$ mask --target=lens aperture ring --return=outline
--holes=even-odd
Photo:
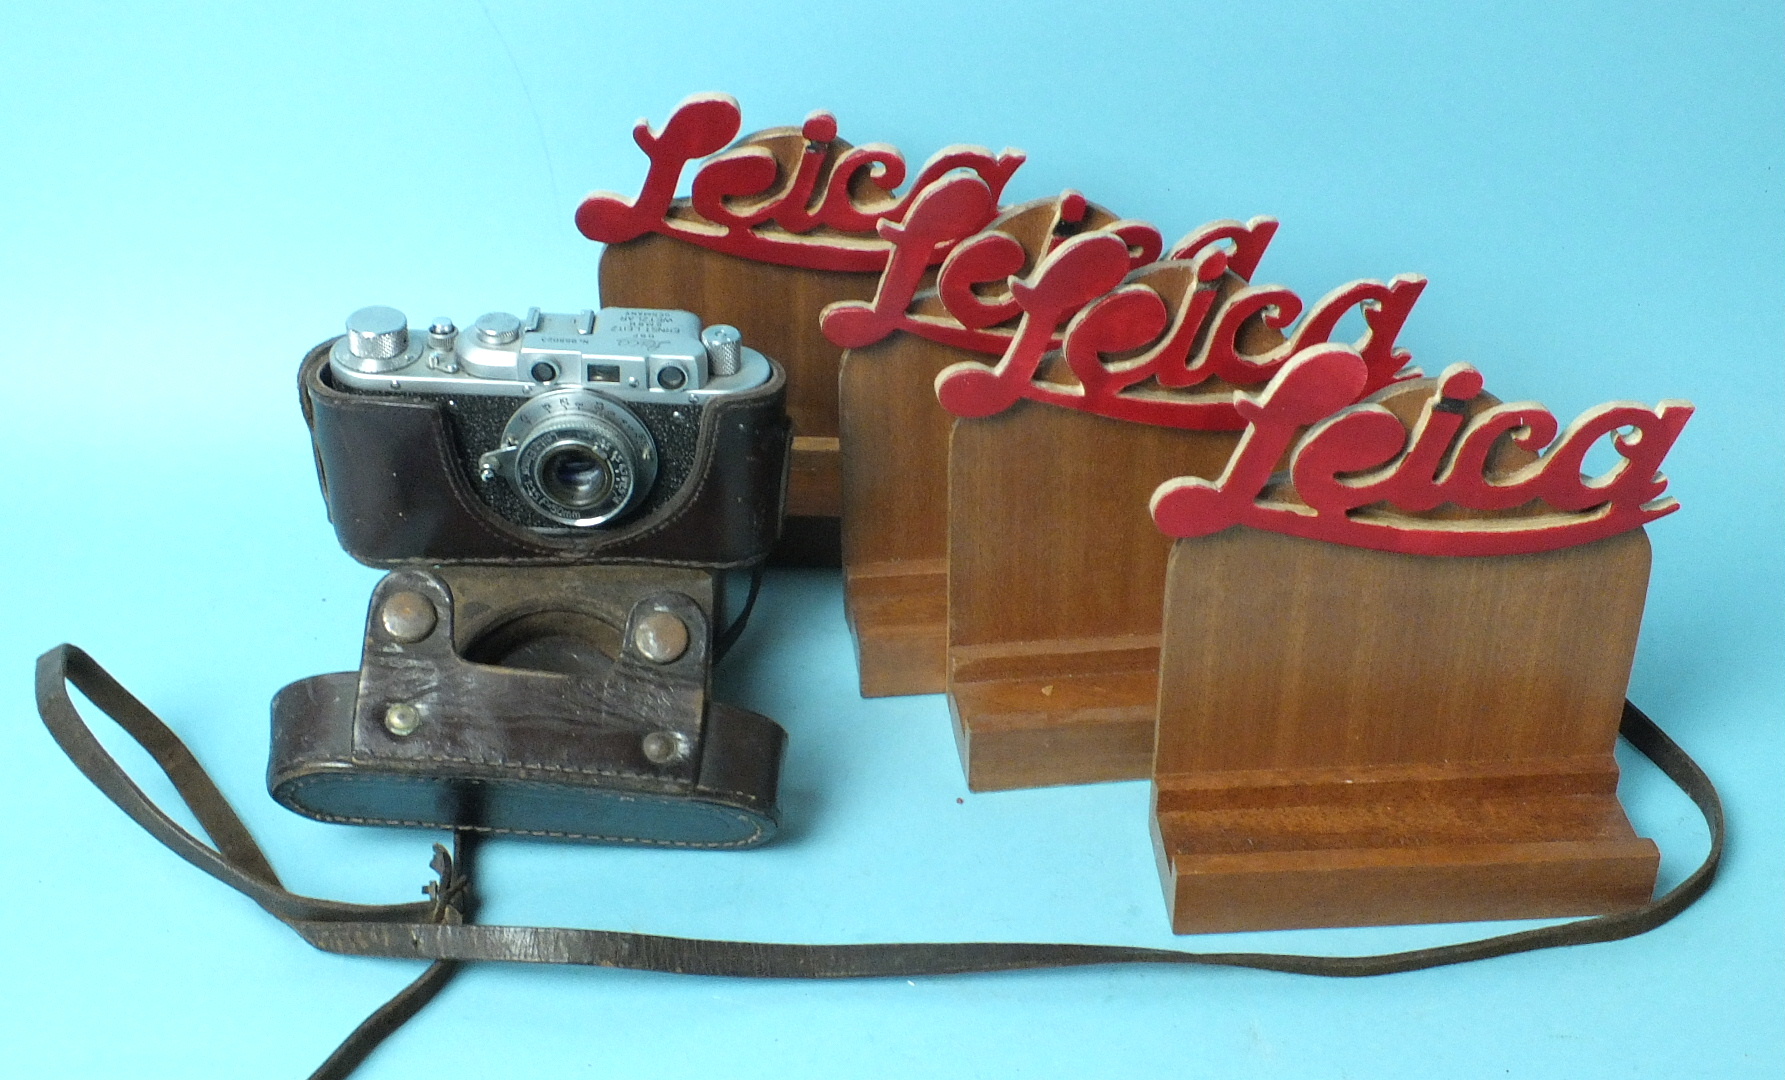
[[[536,397],[515,413],[504,432],[504,444],[514,447],[511,467],[505,470],[512,485],[533,510],[557,524],[575,527],[596,527],[615,521],[640,504],[655,482],[657,465],[654,441],[640,420],[629,409],[601,395],[581,388],[568,388]]]

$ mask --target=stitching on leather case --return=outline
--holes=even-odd
[[[664,780],[663,776],[623,770],[549,764],[482,757],[460,757],[439,755],[407,756],[367,754],[361,759],[374,763],[423,763],[475,765],[554,772],[568,774],[656,781]]]
[[[312,819],[333,823],[429,828],[465,829],[479,833],[534,836],[544,838],[584,840],[657,847],[674,847],[694,849],[722,849],[747,845],[763,836],[762,825],[739,814],[739,818],[749,821],[752,835],[740,840],[725,842],[652,841],[636,838],[564,831],[522,829],[477,825],[458,825],[439,821],[360,817],[319,812],[306,807],[301,811]],[[281,785],[281,790],[289,795],[323,781],[367,783],[436,783],[431,779],[392,776],[374,777],[341,774],[300,778]],[[515,783],[583,790],[574,786],[536,781],[507,781]],[[485,785],[493,782],[475,778],[467,778],[453,782]]]

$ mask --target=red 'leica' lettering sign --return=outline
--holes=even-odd
[[[980,231],[991,219],[988,207],[995,211],[996,196],[977,175],[956,172],[916,195],[903,222],[881,221],[878,232],[894,246],[872,301],[835,303],[823,314],[822,329],[828,339],[842,348],[861,348],[900,330],[951,346],[996,355],[1008,348],[1013,330],[993,328],[1017,318],[1022,311],[1013,296],[987,297],[978,290],[984,286],[1004,283],[1024,268],[1029,255],[1017,238],[991,227]],[[1099,229],[1120,238],[1127,246],[1129,266],[1138,268],[1157,259],[1164,245],[1158,230],[1148,223],[1122,218]],[[946,253],[936,277],[936,293],[944,314],[924,314],[912,310],[926,269],[935,263],[939,252]],[[1072,227],[1086,220],[1091,209],[1083,194],[1068,190],[1058,201],[1059,224]],[[1066,238],[1052,237],[1049,251]],[[1225,232],[1208,242],[1233,237]]]
[[[660,131],[641,120],[634,129],[635,140],[651,161],[648,173],[637,199],[629,201],[612,192],[594,192],[577,208],[577,228],[591,240],[618,244],[653,231],[710,249],[761,262],[820,270],[874,272],[884,268],[892,245],[875,234],[877,224],[902,220],[916,197],[953,170],[970,170],[991,192],[990,204],[970,232],[989,222],[1004,187],[1025,157],[1012,149],[996,155],[982,147],[956,145],[943,148],[926,163],[904,197],[893,193],[907,179],[907,163],[897,149],[881,143],[853,146],[838,140],[836,118],[825,112],[813,113],[799,129],[770,129],[731,147],[741,128],[741,108],[729,95],[703,94],[684,99]],[[688,200],[677,200],[674,193],[689,162],[708,157],[694,176]],[[946,250],[934,251],[932,261],[940,261]]]
[[[992,226],[976,232],[993,197],[981,179],[971,174],[954,174],[916,195],[902,224],[883,220],[877,228],[895,246],[873,300],[835,303],[823,315],[822,328],[827,338],[842,348],[861,348],[899,330],[957,348],[997,355],[1008,350],[1016,329],[1008,325],[1024,313],[1014,293],[988,294],[982,289],[1010,282],[1027,264],[1028,252],[1017,238]],[[1226,219],[1208,223],[1178,241],[1166,258],[1183,261],[1220,245],[1231,245],[1225,266],[1243,281],[1249,279],[1278,228],[1275,219],[1259,217],[1245,223]],[[1121,219],[1098,226],[1095,231],[1116,235],[1127,245],[1130,271],[1158,260],[1165,245],[1157,228],[1141,220]],[[1088,219],[1089,205],[1083,194],[1067,190],[1057,202],[1060,225],[1076,226]],[[920,284],[937,251],[947,251],[935,278],[935,298],[942,312],[916,310]],[[1050,237],[1043,258],[1076,233]],[[1059,346],[1058,333],[1050,331],[1050,348]]]
[[[1439,378],[1410,433],[1388,409],[1362,399],[1420,375],[1396,341],[1426,283],[1418,275],[1348,282],[1308,307],[1291,289],[1249,283],[1278,226],[1271,218],[1212,222],[1166,251],[1157,228],[1100,211],[1097,226],[1071,236],[1090,206],[1078,192],[1065,192],[1056,207],[1062,231],[1035,249],[1041,256],[1025,277],[1031,250],[996,227],[1001,193],[1025,156],[957,144],[933,155],[904,194],[905,158],[887,144],[848,145],[828,112],[814,112],[800,128],[768,129],[736,143],[742,111],[730,96],[706,93],[682,101],[660,131],[640,120],[633,135],[651,164],[637,198],[594,192],[577,209],[578,228],[592,240],[621,244],[651,231],[745,259],[816,270],[881,273],[874,299],[831,304],[821,328],[834,345],[859,349],[898,330],[1000,359],[952,364],[937,376],[935,390],[943,407],[964,419],[991,416],[1025,399],[1129,421],[1195,430],[1245,430],[1226,472],[1215,482],[1189,477],[1162,484],[1151,501],[1154,520],[1168,535],[1197,537],[1236,524],[1356,546],[1403,553],[1477,555],[1540,551],[1583,543],[1642,525],[1674,510],[1658,467],[1693,410],[1688,403],[1609,404],[1587,412],[1558,437],[1556,417],[1533,403],[1467,408],[1481,393],[1481,377],[1463,364]],[[1609,436],[1621,460],[1603,476],[1583,479],[1579,472],[1590,446]],[[1489,476],[1494,449],[1509,443],[1540,457],[1504,476]],[[1357,309],[1367,330],[1351,345],[1328,344],[1342,319]],[[684,200],[674,194],[689,163],[704,158]],[[1273,469],[1289,453],[1289,477],[1273,480]],[[935,267],[935,295],[919,292]],[[1447,505],[1466,516],[1430,516]],[[1258,349],[1261,327],[1275,344]],[[1259,394],[1234,389],[1269,383]]]
[[[1027,280],[1012,282],[1012,293],[1024,319],[995,367],[966,361],[943,370],[935,382],[939,401],[958,417],[977,418],[1001,412],[1023,398],[1134,422],[1206,430],[1236,430],[1246,426],[1231,397],[1231,387],[1264,383],[1295,354],[1327,341],[1346,312],[1361,308],[1368,329],[1353,347],[1366,363],[1366,376],[1357,397],[1418,373],[1402,371],[1410,357],[1394,343],[1426,281],[1406,274],[1388,282],[1356,281],[1333,291],[1315,304],[1282,344],[1264,353],[1246,353],[1239,348],[1241,326],[1256,318],[1281,331],[1302,314],[1302,301],[1282,287],[1241,287],[1222,299],[1216,286],[1237,259],[1248,277],[1261,250],[1257,220],[1249,227],[1223,221],[1185,239],[1176,252],[1192,268],[1199,287],[1172,313],[1158,291],[1145,283],[1146,268],[1130,277],[1130,253],[1122,238],[1103,233],[1078,236],[1057,247]],[[1067,323],[1058,340],[1075,384],[1037,378],[1060,324]],[[1219,378],[1224,385],[1214,393],[1190,394],[1181,391]],[[1223,240],[1237,242],[1232,252],[1216,245]]]
[[[1369,379],[1368,362],[1347,346],[1325,345],[1302,351],[1285,363],[1261,394],[1236,394],[1236,405],[1248,426],[1223,475],[1213,482],[1193,477],[1167,481],[1152,496],[1151,511],[1160,530],[1178,538],[1207,535],[1237,524],[1346,545],[1409,554],[1469,556],[1537,552],[1582,544],[1638,527],[1678,509],[1658,468],[1694,410],[1686,401],[1663,401],[1655,410],[1632,403],[1609,403],[1587,411],[1558,437],[1558,421],[1549,411],[1533,403],[1496,404],[1466,417],[1468,403],[1482,394],[1482,376],[1466,363],[1453,365],[1436,381],[1411,431],[1381,404],[1346,406]],[[1503,438],[1538,458],[1504,476],[1488,477],[1490,454]],[[1620,460],[1601,476],[1582,477],[1583,462],[1593,444],[1609,436]],[[1466,511],[1505,512],[1528,506],[1530,514],[1446,519],[1413,516],[1448,504]],[[1288,488],[1272,485],[1275,466],[1289,452]]]

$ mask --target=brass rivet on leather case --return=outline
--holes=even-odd
[[[408,736],[418,729],[422,720],[421,711],[415,706],[408,703],[394,703],[387,707],[384,718],[384,725],[391,734],[400,737]]]
[[[677,733],[666,731],[658,731],[647,734],[642,741],[642,750],[647,760],[654,764],[665,765],[681,760],[687,753],[687,743],[684,737]]]
[[[391,638],[401,643],[416,643],[428,637],[436,627],[438,618],[437,610],[426,596],[414,591],[404,590],[393,593],[385,599],[380,612],[380,623]]]
[[[689,634],[686,624],[673,613],[665,611],[653,611],[641,618],[635,627],[632,642],[637,652],[651,662],[661,664],[670,663],[683,655],[689,645]]]

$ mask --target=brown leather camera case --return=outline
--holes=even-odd
[[[713,568],[748,566],[763,560],[779,534],[786,496],[791,430],[785,409],[786,375],[778,363],[763,387],[715,399],[703,408],[691,477],[679,492],[650,512],[621,526],[570,536],[547,535],[505,521],[477,496],[456,457],[445,407],[439,400],[344,390],[334,385],[327,367],[332,340],[311,350],[300,369],[300,393],[329,515],[343,548],[360,562],[383,568],[444,562],[489,564],[648,563]]]

